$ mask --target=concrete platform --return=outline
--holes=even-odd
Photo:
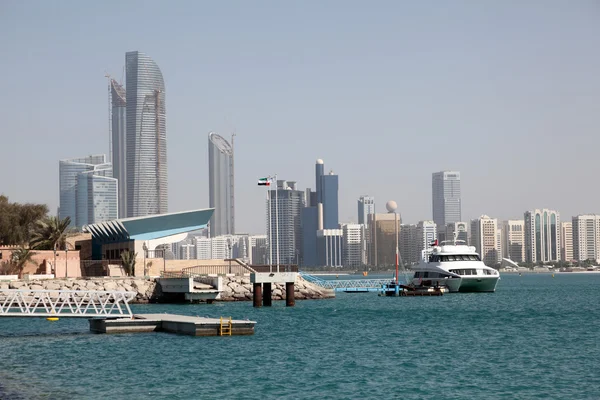
[[[90,331],[96,333],[126,333],[149,332],[165,332],[195,336],[220,336],[220,319],[214,318],[197,317],[169,314],[135,314],[132,319],[128,318],[117,318],[113,319],[103,318],[94,318],[89,320],[90,326]],[[255,321],[243,320],[232,320],[232,326],[231,335],[250,335],[254,334]],[[227,325],[229,321],[227,318]]]

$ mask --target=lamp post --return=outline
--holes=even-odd
[[[54,246],[54,256],[53,271],[51,271],[54,275],[56,278],[57,269],[56,271],[56,266],[57,248],[57,243],[55,243]]]
[[[65,245],[65,278],[68,278],[68,247],[69,246]]]
[[[229,252],[229,274],[231,274],[232,273],[231,266],[232,251],[232,247],[231,238],[227,238],[227,244]]]

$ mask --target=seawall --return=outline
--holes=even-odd
[[[137,296],[130,304],[160,302],[162,298],[162,290],[154,278],[136,278],[132,277],[120,278],[89,278],[67,279],[22,280],[10,281],[1,281],[2,277],[0,275],[0,289],[58,290],[93,291],[137,291]],[[253,288],[249,277],[235,276],[225,276],[223,280],[223,291],[218,301],[252,301],[253,295]],[[322,288],[298,276],[295,283],[295,292],[294,296],[296,300],[335,298],[335,291]],[[286,295],[285,284],[273,284],[272,293],[272,300],[283,300]]]

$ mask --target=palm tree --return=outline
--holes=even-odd
[[[66,248],[66,240],[71,232],[69,226],[71,222],[70,216],[61,220],[59,217],[51,216],[37,222],[30,243],[31,248],[42,250],[62,250]]]
[[[26,265],[32,262],[32,258],[35,253],[30,248],[20,247],[12,252],[11,258],[12,270],[13,273],[17,273],[20,277]]]
[[[136,261],[137,253],[134,253],[130,251],[125,251],[121,253],[121,260],[126,273],[128,276],[132,276],[134,273]]]

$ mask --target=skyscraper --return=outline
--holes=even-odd
[[[530,263],[558,261],[560,256],[560,217],[559,213],[553,210],[543,209],[541,210],[526,211],[524,215],[525,229],[525,261]]]
[[[136,51],[126,53],[126,148],[127,154],[126,161],[127,217],[134,217],[165,213],[168,212],[166,131],[165,88],[162,74],[156,63],[144,53]]]
[[[362,224],[342,224],[343,240],[342,248],[343,250],[343,266],[348,267],[361,267],[366,264],[366,251],[364,234],[365,230],[365,226]]]
[[[112,154],[111,159],[113,170],[113,178],[116,178],[118,182],[118,200],[119,218],[127,218],[126,160],[126,92],[124,87],[111,78],[110,81],[111,105],[111,152]]]
[[[419,221],[416,227],[416,252],[419,261],[421,259],[422,251],[430,247],[430,243],[437,238],[437,227],[434,221],[428,220],[430,221]]]
[[[269,253],[273,264],[277,264],[277,253],[279,253],[279,264],[297,264],[300,256],[302,242],[301,237],[301,227],[300,218],[301,210],[304,206],[304,191],[297,190],[296,181],[277,180],[276,189],[269,189],[269,195],[270,201],[267,199],[267,236],[270,240],[269,247]]]
[[[358,223],[361,224],[366,225],[368,220],[368,214],[374,214],[375,210],[374,197],[366,195],[364,196],[360,196],[358,200]]]
[[[321,176],[321,186],[320,190],[323,206],[323,229],[339,229],[339,224],[338,192],[339,186],[338,176],[333,173],[331,170],[329,174]]]
[[[578,261],[593,260],[594,263],[600,259],[600,215],[591,215],[579,215],[572,218],[572,232],[573,254],[573,258]]]
[[[502,223],[502,256],[516,262],[525,262],[525,227],[524,220],[507,220]]]
[[[561,225],[561,260],[564,261],[571,262],[573,259],[573,237],[572,222],[562,222]]]
[[[456,171],[443,171],[432,174],[432,202],[433,220],[441,231],[445,231],[444,227],[449,223],[461,221],[461,202],[460,179],[460,172]]]
[[[106,155],[94,155],[86,157],[59,161],[60,207],[58,216],[62,219],[70,216],[71,222],[70,226],[79,228],[87,224],[97,223],[118,218],[117,187],[117,180],[113,176],[111,164],[106,162]]]
[[[210,235],[213,237],[224,235],[230,235],[235,233],[234,220],[234,155],[232,145],[226,141],[223,137],[211,131],[208,138],[209,156],[209,207],[215,209],[210,221]]]
[[[493,219],[486,215],[482,215],[480,218],[471,220],[471,243],[476,249],[485,265],[490,266],[494,266],[497,262],[501,261],[501,255],[499,247],[498,234],[498,226],[497,219]]]

